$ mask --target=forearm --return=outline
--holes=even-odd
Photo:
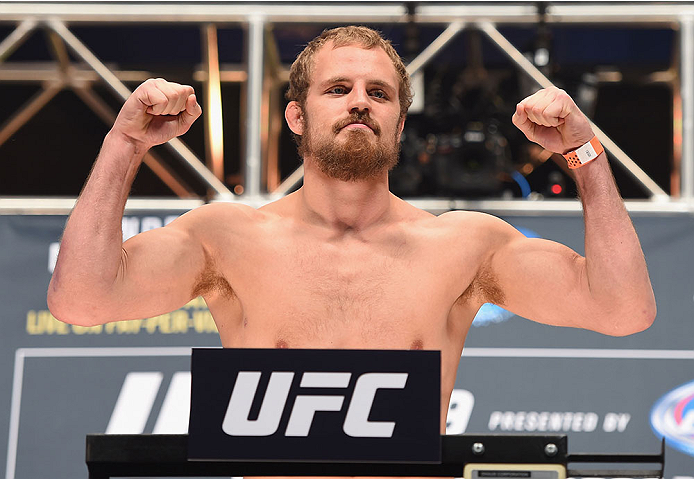
[[[49,289],[49,305],[54,312],[64,314],[66,304],[78,301],[87,306],[91,299],[102,302],[104,294],[111,290],[121,268],[122,254],[122,216],[129,191],[146,149],[137,147],[125,138],[112,131],[106,137],[88,180],[68,220],[63,236],[59,255]],[[74,308],[70,305],[71,315]]]
[[[618,191],[607,159],[604,153],[595,160],[574,171],[580,197],[583,203],[585,226],[585,272],[591,297],[601,311],[605,312],[614,326],[616,334],[623,332],[636,332],[649,326],[655,314],[655,302],[645,260],[638,237]]]

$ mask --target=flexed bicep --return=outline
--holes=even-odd
[[[551,325],[583,328],[613,335],[623,334],[623,330],[616,328],[614,318],[610,315],[611,303],[607,306],[599,291],[592,290],[588,279],[586,258],[565,245],[546,239],[527,237],[505,221],[490,215],[479,215],[474,226],[476,241],[483,245],[480,262],[473,284],[478,303],[491,302],[520,316],[538,322]],[[463,230],[468,236],[471,228]]]
[[[490,260],[490,269],[504,293],[504,301],[502,306],[519,315],[528,319],[550,325],[578,327],[596,330],[601,328],[601,324],[594,324],[592,311],[594,304],[585,272],[585,259],[567,246],[548,240],[536,238],[526,238],[519,234],[495,251]]]
[[[114,285],[113,298],[116,302],[117,319],[129,319],[150,317],[177,309],[193,299],[196,286],[204,272],[209,254],[204,245],[196,235],[186,229],[169,226],[142,233],[126,241],[122,247],[121,265]]]
[[[66,245],[65,252],[61,246],[62,262],[60,256],[48,292],[48,302],[53,315],[61,321],[84,326],[91,326],[117,320],[141,319],[169,312],[182,306],[191,299],[196,279],[204,267],[204,248],[201,242],[187,230],[175,227],[164,227],[142,233],[130,239],[120,246],[117,263],[113,269],[99,261],[100,255],[95,255],[82,262],[71,261],[69,250],[76,245]]]

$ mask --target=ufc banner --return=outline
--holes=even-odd
[[[192,376],[191,407],[189,430],[189,460],[330,461],[441,463],[440,420],[440,351],[251,349],[193,349],[191,370]]]

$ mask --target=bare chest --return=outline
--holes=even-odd
[[[231,322],[237,325],[234,343],[239,346],[276,347],[375,348],[383,347],[416,348],[437,345],[445,334],[446,321],[452,306],[460,293],[460,286],[443,261],[429,248],[416,245],[356,241],[330,242],[294,241],[284,238],[280,240],[257,243],[244,255],[238,255],[232,286],[236,294],[237,308],[219,314],[232,313]]]

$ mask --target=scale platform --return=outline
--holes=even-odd
[[[519,479],[616,478],[662,478],[664,466],[664,443],[658,454],[619,454],[589,453],[569,454],[566,435],[484,435],[470,434],[441,436],[442,452],[440,464],[385,463],[371,462],[366,463],[245,461],[192,461],[188,459],[188,435],[116,435],[94,434],[86,436],[86,461],[90,479],[105,479],[113,477],[194,477],[269,476],[343,476],[459,477],[466,479]]]

